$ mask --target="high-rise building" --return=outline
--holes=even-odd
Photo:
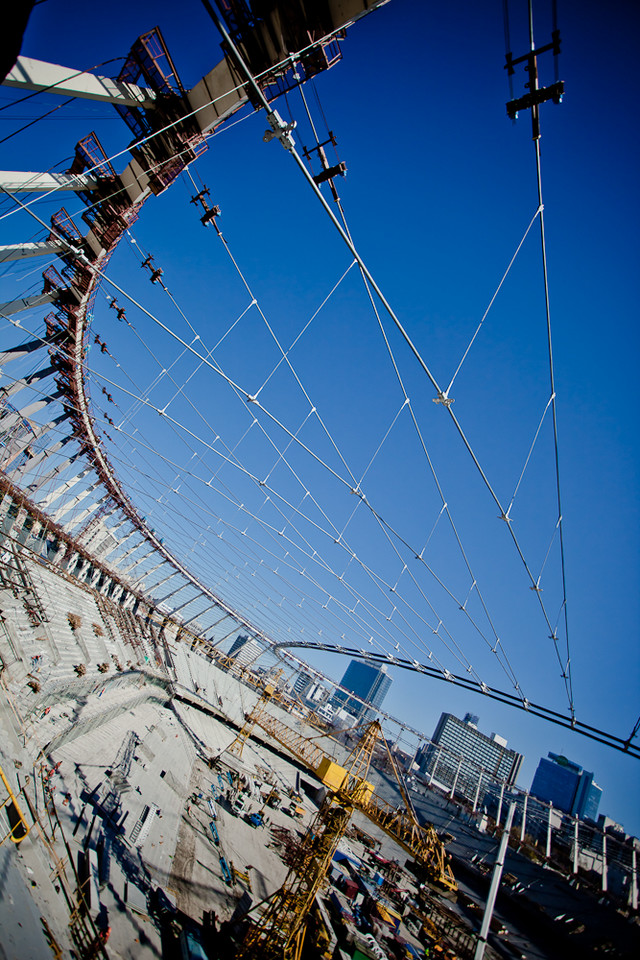
[[[239,635],[234,641],[227,655],[228,657],[236,660],[236,662],[242,666],[247,666],[257,659],[262,650],[260,644],[254,639],[246,635]]]
[[[583,819],[596,820],[602,792],[600,787],[593,781],[594,774],[585,770],[579,765],[562,756],[549,752],[548,757],[540,759],[531,787],[531,794],[541,800],[550,803],[561,811]]]
[[[359,721],[365,721],[373,717],[375,710],[380,708],[392,682],[392,678],[387,675],[387,667],[383,666],[379,668],[356,660],[352,660],[346,670],[340,684],[345,690],[336,690],[331,700],[331,704],[337,709],[342,709],[346,711]],[[349,692],[364,701],[366,705],[361,704],[354,698],[349,696]]]
[[[302,669],[297,675],[293,684],[292,689],[293,693],[298,697],[302,698],[312,686],[314,682],[312,675]]]
[[[480,802],[487,788],[496,781],[503,782],[508,786],[514,784],[523,760],[523,755],[507,747],[507,740],[494,733],[488,736],[477,729],[479,717],[468,713],[463,721],[449,713],[442,713],[430,743],[417,753],[416,760],[423,775],[466,798]]]

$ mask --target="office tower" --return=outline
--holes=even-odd
[[[508,786],[515,782],[523,760],[522,754],[507,748],[507,740],[494,733],[487,735],[477,729],[478,719],[477,715],[467,714],[463,721],[449,713],[442,713],[431,742],[419,752],[416,759],[424,776],[450,790],[477,803],[481,801],[485,790],[491,783],[503,782]]]
[[[596,820],[602,792],[601,788],[593,781],[594,774],[585,770],[579,765],[562,756],[549,752],[548,757],[540,759],[531,787],[531,794],[541,800],[552,803],[554,807],[581,819]]]
[[[352,660],[346,670],[340,684],[347,692],[336,690],[330,702],[335,710],[344,709],[353,716],[356,720],[365,721],[373,717],[376,709],[380,708],[392,682],[392,678],[388,676],[386,665],[379,668],[363,662]],[[366,703],[366,706],[349,696],[349,692],[354,694]]]

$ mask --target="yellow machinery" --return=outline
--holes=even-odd
[[[0,768],[0,782],[3,788],[3,793],[7,795],[0,802],[0,810],[5,809],[9,824],[8,829],[4,829],[0,828],[0,846],[9,838],[13,843],[18,844],[28,835],[30,828],[19,806],[15,795],[1,767]]]
[[[396,807],[375,795],[373,787],[353,801],[353,805],[401,846],[424,870],[429,880],[447,890],[456,891],[457,885],[448,862],[444,846],[431,824],[420,824],[398,768],[378,722],[374,721],[366,729],[363,742],[370,736],[375,736],[375,745],[382,745],[402,795],[404,806]],[[273,696],[273,688],[268,686],[244,725],[243,729],[230,748],[236,755],[255,725],[259,726],[312,771],[321,782],[331,790],[337,790],[344,781],[346,769],[331,760],[317,743],[294,730],[267,712],[267,705]]]
[[[372,755],[378,739],[375,722],[369,726],[349,757],[347,768],[342,768],[342,781],[328,794],[301,843],[294,861],[282,886],[273,896],[260,920],[250,926],[243,942],[236,952],[236,960],[300,960],[307,922],[316,896],[324,880],[339,841],[345,832],[354,810],[367,803],[373,792],[373,785],[366,780]]]

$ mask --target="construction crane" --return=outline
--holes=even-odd
[[[308,919],[315,898],[325,878],[338,843],[346,830],[354,810],[365,808],[374,790],[373,784],[366,780],[372,756],[378,741],[378,725],[374,721],[353,749],[342,772],[341,782],[326,797],[302,841],[282,887],[272,896],[265,911],[259,920],[251,924],[235,955],[238,960],[300,960]]]
[[[355,802],[357,809],[380,828],[410,855],[424,872],[428,880],[446,890],[455,891],[457,887],[444,846],[432,824],[420,824],[401,774],[378,721],[366,726],[363,740],[374,735],[376,744],[383,746],[405,805],[396,806],[371,793]],[[245,724],[230,749],[237,756],[241,755],[243,745],[256,725],[260,727],[308,768],[330,790],[339,789],[345,775],[345,768],[335,763],[317,743],[291,728],[268,712],[267,707],[274,694],[271,686],[267,686],[262,696],[246,719]]]

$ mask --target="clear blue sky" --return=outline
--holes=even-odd
[[[261,416],[268,438],[218,375],[197,365],[131,307],[126,310],[141,339],[117,325],[102,296],[96,305],[96,328],[120,365],[91,353],[94,398],[102,410],[101,386],[109,381],[123,428],[110,448],[114,462],[143,513],[221,594],[272,635],[366,645],[363,608],[375,604],[374,646],[423,659],[431,649],[439,664],[458,674],[466,668],[441,642],[446,627],[462,658],[490,685],[509,690],[509,681],[489,649],[494,627],[525,696],[565,713],[566,699],[548,630],[503,522],[426,377],[385,317],[385,329],[439,481],[494,626],[490,627],[473,588],[467,608],[482,627],[482,637],[458,609],[471,584],[431,476],[359,275],[352,268],[290,354],[291,364],[332,438],[331,442],[284,363],[259,393],[264,406],[342,478],[348,475],[332,440],[358,481],[383,442],[361,485],[370,503],[411,548],[392,544],[362,504],[344,533],[361,566],[326,531],[343,529],[358,499],[294,442],[284,453],[298,479],[277,458],[289,439]],[[569,626],[575,703],[579,719],[626,737],[640,712],[638,633],[637,277],[638,145],[633,69],[638,18],[633,4],[560,3],[564,104],[542,107],[542,159],[558,413]],[[337,184],[356,245],[439,383],[448,384],[538,205],[529,115],[507,120],[502,3],[421,5],[394,0],[349,30],[341,63],[315,85],[349,175]],[[290,345],[350,265],[349,255],[294,165],[277,143],[263,144],[264,118],[256,115],[217,136],[195,168],[222,209],[221,228],[279,343]],[[539,235],[536,221],[455,382],[453,408],[501,502],[509,504],[549,394]],[[180,183],[144,208],[133,235],[164,269],[166,283],[208,349],[227,333],[214,355],[227,377],[256,394],[281,356],[260,315],[248,295],[214,232],[199,225],[188,184]],[[51,0],[35,8],[22,53],[80,68],[123,55],[138,34],[158,23],[187,88],[219,60],[219,40],[200,4],[112,3],[104,10]],[[528,786],[540,756],[561,752],[593,771],[604,792],[601,809],[638,834],[638,763],[569,733],[446,685],[397,672],[385,707],[429,735],[441,711],[478,713],[482,731],[500,733],[526,757],[520,782]],[[548,413],[513,507],[514,527],[536,577],[551,546],[540,584],[553,623],[561,607],[552,440]],[[46,169],[71,154],[76,139],[95,128],[109,154],[131,139],[110,108],[76,102],[3,146],[5,168]],[[149,284],[129,244],[112,260],[112,277],[184,338],[189,329],[162,293]],[[152,411],[129,415],[132,400],[117,384],[139,396],[172,361],[177,384],[189,383],[187,403],[163,376],[148,397],[201,439],[179,437]],[[265,491],[200,442],[234,450],[248,471],[268,480],[289,505],[265,501]],[[0,116],[6,133],[40,111],[38,98]],[[516,56],[527,48],[521,5],[512,4],[512,48]],[[299,98],[290,97],[299,147],[313,145]],[[2,224],[2,243],[27,238],[35,229],[28,222],[9,219]],[[549,4],[536,5],[536,40],[549,40]],[[339,656],[321,655],[313,660],[338,679],[347,665]],[[161,486],[177,488],[170,511],[154,503]],[[436,526],[424,556],[453,599],[415,558]],[[154,450],[189,470],[182,479]],[[270,535],[247,510],[287,536]],[[314,118],[323,127],[313,93],[307,93]],[[515,94],[523,93],[524,74],[517,72]],[[542,81],[554,79],[546,63]]]

